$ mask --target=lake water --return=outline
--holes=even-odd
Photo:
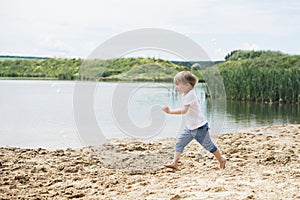
[[[76,90],[78,83],[70,81],[46,81],[0,80],[0,146],[14,146],[26,148],[35,148],[40,147],[49,149],[68,148],[77,148],[87,145],[82,138],[89,137],[95,141],[100,140],[96,129],[88,129],[89,127],[98,127],[103,137],[107,139],[114,138],[136,138],[146,140],[154,140],[166,137],[175,137],[184,127],[185,123],[183,117],[179,115],[166,115],[161,110],[161,106],[168,105],[172,108],[180,107],[180,96],[175,92],[172,84],[148,83],[80,83],[81,90]],[[202,111],[209,121],[212,134],[218,134],[237,131],[253,127],[268,125],[276,125],[288,123],[300,123],[300,107],[296,105],[261,104],[238,102],[219,102],[205,99],[204,90],[199,83],[196,90],[200,100]],[[89,88],[93,92],[92,96],[93,100],[85,102],[80,100],[81,96],[88,95]],[[81,111],[89,103],[92,103],[90,112]],[[85,84],[93,86],[85,89]],[[80,127],[86,127],[87,129],[80,129]]]

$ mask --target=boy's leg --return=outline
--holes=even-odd
[[[186,129],[185,128],[184,132],[179,135],[176,140],[175,150],[173,162],[171,164],[167,164],[163,166],[170,168],[177,169],[178,165],[178,162],[180,158],[181,154],[183,151],[186,145],[187,145],[192,141],[193,137],[190,133],[190,130]]]
[[[213,152],[213,154],[219,162],[220,166],[220,169],[225,169],[226,161],[226,160],[220,153],[219,149],[218,148],[217,150]]]
[[[220,166],[220,169],[224,169],[226,164],[226,159],[221,155],[219,150],[212,141],[209,134],[208,128],[202,128],[204,129],[199,129],[199,130],[195,138],[203,147],[214,155],[219,162]]]
[[[174,159],[172,163],[170,164],[169,164],[163,165],[168,168],[177,169],[178,168],[178,164],[181,154],[181,152],[175,152],[174,155]]]

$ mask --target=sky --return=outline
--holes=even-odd
[[[154,28],[170,30],[183,35],[194,41],[205,50],[211,60],[223,60],[226,55],[236,49],[255,50],[272,50],[290,54],[300,54],[300,0],[253,0],[249,1],[243,0],[124,0],[42,0],[0,0],[0,55],[39,56],[77,58],[87,58],[99,45],[115,36],[125,32],[143,28]],[[156,55],[152,51],[153,57],[172,58],[160,53]]]

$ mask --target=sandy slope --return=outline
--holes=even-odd
[[[144,143],[132,140],[114,140],[100,148],[90,148],[49,151],[42,149],[25,149],[4,147],[0,148],[0,160],[2,164],[0,179],[0,199],[70,199],[74,198],[89,199],[217,199],[300,199],[300,125],[284,125],[278,126],[263,127],[244,131],[240,133],[225,134],[218,137],[216,142],[221,150],[228,160],[226,170],[218,170],[217,161],[209,154],[203,151],[194,140],[186,149],[181,160],[178,170],[164,169],[162,165],[172,160],[173,152],[174,138],[169,138],[151,143]]]

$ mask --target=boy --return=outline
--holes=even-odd
[[[162,109],[165,113],[172,114],[185,114],[186,118],[187,125],[184,131],[180,134],[176,140],[174,159],[172,163],[164,165],[165,167],[174,169],[178,169],[178,162],[180,158],[181,154],[186,146],[194,139],[199,143],[207,150],[213,154],[219,162],[220,169],[225,169],[226,160],[220,153],[218,149],[211,140],[208,129],[209,129],[207,121],[200,111],[199,101],[194,90],[194,87],[198,81],[197,77],[189,71],[183,71],[176,74],[174,78],[174,83],[179,93],[184,95],[182,96],[183,103],[183,107],[179,109],[170,110],[168,106],[163,106]]]

